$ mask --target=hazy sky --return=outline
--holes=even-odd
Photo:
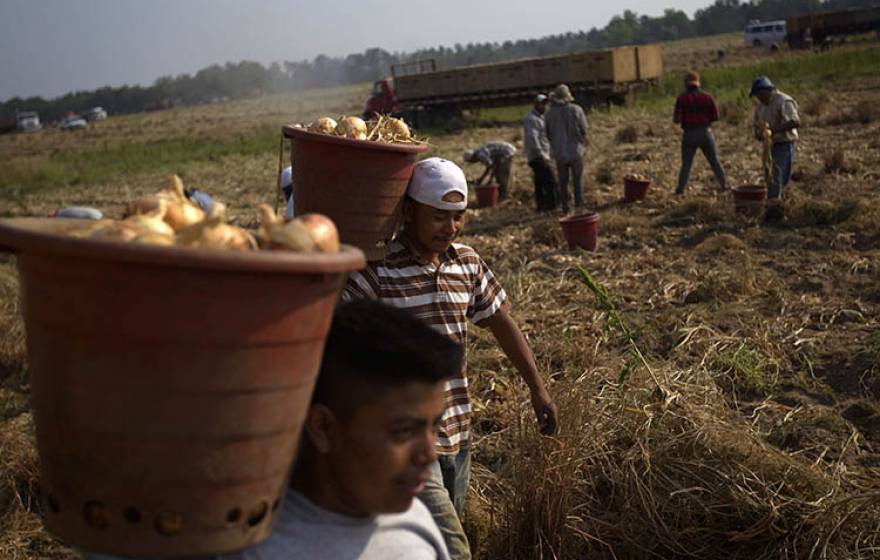
[[[0,101],[15,96],[55,96],[74,90],[92,89],[106,85],[150,84],[159,76],[194,72],[210,64],[251,59],[266,64],[276,61],[310,59],[319,54],[344,55],[376,46],[391,51],[409,51],[420,47],[525,38],[604,26],[611,17],[628,8],[640,14],[657,15],[671,5],[692,15],[695,9],[710,4],[712,0],[644,0],[640,1],[534,0],[0,0]]]

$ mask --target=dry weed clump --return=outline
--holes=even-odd
[[[830,116],[825,120],[825,124],[829,126],[841,126],[851,124],[869,124],[880,120],[880,106],[873,100],[867,99],[863,99],[845,111],[836,113]]]
[[[24,326],[19,309],[19,290],[18,275],[13,263],[0,263],[0,331],[3,335],[0,339],[0,382],[12,387],[23,383],[26,369],[26,356]]]
[[[859,549],[880,545],[877,495],[846,496],[835,473],[778,450],[765,442],[749,425],[725,413],[723,398],[708,379],[688,379],[683,372],[667,372],[667,397],[648,386],[632,386],[625,390],[608,383],[595,391],[595,380],[580,378],[556,387],[563,423],[559,437],[540,441],[525,418],[501,441],[509,457],[498,478],[477,480],[485,489],[498,495],[502,510],[496,512],[496,526],[487,545],[487,558],[723,558],[751,560],[789,558],[853,558]]]
[[[824,91],[808,97],[803,106],[803,112],[808,115],[814,117],[822,116],[826,112],[831,100],[830,95]]]
[[[837,225],[848,221],[859,214],[862,203],[856,199],[845,199],[838,201],[824,200],[808,198],[793,203],[786,208],[787,219],[790,227],[809,227]]]
[[[595,177],[597,183],[603,185],[611,185],[614,181],[614,170],[610,163],[606,160],[601,163],[597,166]]]
[[[823,156],[824,170],[826,174],[843,173],[850,173],[855,171],[855,167],[848,161],[847,153],[842,149],[838,148],[827,152]]]
[[[626,144],[637,143],[639,136],[639,131],[635,125],[629,125],[618,130],[616,134],[615,139],[618,144]]]
[[[722,102],[719,107],[719,116],[720,120],[732,126],[737,126],[744,121],[746,113],[744,106],[741,102],[735,101],[730,102]]]

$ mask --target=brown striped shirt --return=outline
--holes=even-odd
[[[505,292],[481,257],[469,246],[454,243],[440,258],[439,268],[424,262],[403,242],[396,240],[389,244],[386,258],[382,261],[370,262],[365,270],[351,274],[342,296],[342,300],[376,299],[393,306],[408,309],[435,329],[466,347],[468,320],[476,324],[494,314],[502,305],[506,297]],[[442,417],[438,438],[438,453],[453,454],[469,442],[471,409],[465,366],[460,377],[447,381],[445,409]]]

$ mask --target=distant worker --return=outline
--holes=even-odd
[[[482,176],[476,181],[476,185],[491,184],[493,179],[499,184],[499,199],[504,200],[508,194],[512,170],[512,164],[516,149],[512,144],[505,142],[490,142],[475,149],[466,151],[463,156],[464,161],[468,163],[483,163],[486,167]]]
[[[537,212],[554,210],[558,206],[557,196],[557,184],[555,174],[551,165],[550,144],[546,134],[544,116],[549,104],[549,98],[543,94],[538,94],[535,99],[533,108],[524,119],[524,150],[529,165],[533,171],[534,177],[535,197]]]
[[[563,211],[568,212],[570,199],[568,185],[570,176],[573,183],[575,208],[583,207],[583,162],[586,151],[587,137],[587,121],[583,109],[573,102],[574,99],[567,85],[559,84],[550,97],[551,103],[545,118],[546,131],[549,139],[553,156],[556,162],[559,179],[557,191],[557,198],[561,203]]]
[[[283,192],[286,200],[286,205],[285,218],[290,219],[294,219],[294,209],[293,184],[292,167],[287,165],[282,171],[280,176],[281,186]]]
[[[680,125],[683,130],[681,145],[681,165],[676,191],[677,196],[683,194],[687,185],[694,157],[698,148],[703,153],[711,167],[721,190],[726,190],[726,179],[725,172],[717,157],[715,140],[710,125],[719,119],[718,109],[712,96],[701,89],[700,75],[695,72],[689,72],[685,77],[685,91],[677,98],[674,111],[673,122]]]
[[[763,132],[767,126],[772,134],[772,157],[775,169],[768,190],[768,199],[773,200],[781,198],[783,190],[790,180],[796,155],[796,144],[799,138],[797,130],[800,123],[797,103],[792,97],[778,90],[767,76],[759,76],[752,85],[749,97],[756,97],[759,101],[755,107],[753,119],[754,135],[757,140],[763,141]]]
[[[69,207],[64,207],[54,211],[48,217],[61,218],[84,219],[97,220],[103,219],[103,213],[99,210],[91,207],[77,206],[73,206]]]

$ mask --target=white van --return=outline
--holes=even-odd
[[[747,46],[753,46],[757,47],[764,46],[768,46],[774,44],[781,45],[786,37],[786,22],[783,20],[762,22],[756,21],[750,22],[746,27],[744,33],[744,41]]]

